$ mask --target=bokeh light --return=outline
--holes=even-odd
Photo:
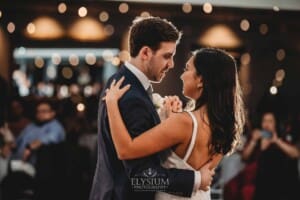
[[[69,67],[64,67],[62,70],[62,74],[65,79],[71,79],[73,76],[73,72],[71,68]]]
[[[92,53],[88,53],[87,55],[86,53],[85,59],[86,63],[90,65],[94,65],[96,62],[96,56]]]
[[[119,9],[120,13],[124,13],[123,14],[128,12],[129,10],[129,5],[126,3],[122,3],[119,5]]]
[[[82,103],[77,104],[77,108],[76,106],[77,110],[77,111],[82,112],[85,110],[85,105]]]
[[[203,7],[203,11],[207,14],[208,14],[212,13],[213,9],[213,7],[211,3],[204,3]]]
[[[112,35],[114,33],[114,29],[113,25],[109,25],[111,24],[107,25],[104,27],[105,34],[106,33],[108,35]]]
[[[271,86],[270,88],[270,92],[272,95],[276,95],[278,92],[278,90],[276,86]]]
[[[33,24],[35,23],[30,23],[26,26],[28,27],[26,28],[28,33],[30,34],[34,34],[36,29],[35,25]]]
[[[189,3],[184,3],[182,6],[182,10],[184,13],[188,13],[192,12],[192,5]]]
[[[244,19],[240,22],[240,26],[241,30],[246,31],[248,31],[250,27],[250,22],[246,19]]]
[[[41,68],[44,66],[44,59],[41,57],[36,57],[34,61],[36,67]]]
[[[268,33],[268,29],[269,29],[267,24],[261,24],[259,28],[259,30],[262,35],[266,35]]]
[[[105,22],[108,21],[109,17],[109,15],[106,11],[102,11],[99,15],[99,19],[101,22]]]
[[[67,5],[64,3],[60,3],[58,6],[58,12],[61,14],[65,13],[67,10]]]
[[[149,12],[145,11],[144,11],[139,15],[142,17],[147,17],[151,16]]]
[[[280,61],[284,60],[284,59],[286,55],[285,50],[283,49],[278,49],[276,53],[276,57],[278,61]]]
[[[119,57],[122,62],[129,61],[130,59],[130,53],[126,50],[124,50],[119,53]]]
[[[285,73],[284,69],[281,69],[277,70],[277,71],[275,75],[275,78],[277,81],[282,82],[285,77]]]
[[[79,63],[79,59],[77,55],[73,54],[71,55],[70,55],[69,59],[69,63],[73,66],[77,66]]]
[[[7,26],[7,30],[9,33],[13,33],[15,30],[15,24],[13,22],[9,22]]]
[[[88,11],[86,7],[80,7],[78,10],[78,15],[81,17],[85,17],[87,15]]]
[[[280,10],[281,9],[277,6],[273,6],[273,10],[276,12],[279,12]]]
[[[118,57],[114,57],[112,60],[112,64],[116,66],[119,66],[120,62],[120,59]]]
[[[58,65],[61,63],[61,56],[58,54],[56,53],[52,55],[51,60],[53,64]]]

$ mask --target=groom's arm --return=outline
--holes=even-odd
[[[145,191],[148,189],[143,187],[144,185],[137,185],[140,184],[148,184],[147,187],[156,185],[156,190],[161,190],[166,192],[181,196],[190,197],[192,193],[200,188],[201,181],[201,177],[200,172],[196,172],[191,170],[175,169],[176,168],[168,169],[161,167],[160,162],[159,154],[155,154],[141,159],[123,161],[127,173],[130,179],[133,189],[136,185],[135,191]],[[129,132],[133,138],[139,135],[145,131],[151,128],[155,125],[151,112],[150,108],[147,108],[143,100],[140,100],[136,98],[123,98],[119,103],[121,114],[127,128]],[[157,174],[151,179],[157,182],[148,183],[149,179],[153,174]]]

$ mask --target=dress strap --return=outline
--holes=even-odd
[[[191,140],[187,151],[185,155],[183,160],[186,162],[189,158],[191,154],[195,144],[197,134],[198,130],[198,124],[196,119],[193,113],[189,111],[186,112],[191,116],[193,123],[193,130]]]

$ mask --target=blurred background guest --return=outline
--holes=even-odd
[[[267,199],[282,200],[292,200],[299,199],[299,187],[300,189],[299,180],[299,176],[297,167],[298,161],[297,159],[300,157],[300,152],[296,145],[298,141],[294,140],[287,135],[287,133],[282,133],[278,126],[279,122],[276,117],[275,113],[271,112],[267,112],[262,115],[262,119],[261,144],[260,146],[261,154],[258,161],[258,167],[257,172],[255,196],[254,199],[259,200]]]
[[[59,121],[55,119],[56,111],[55,111],[53,103],[47,100],[42,100],[37,103],[36,110],[35,121],[28,125],[20,134],[16,141],[16,151],[14,155],[14,159],[23,159],[24,161],[28,161],[33,164],[35,163],[35,153],[42,145],[46,145],[59,143],[65,140],[65,132],[63,127]]]
[[[3,181],[7,176],[9,173],[9,165],[12,152],[13,149],[15,144],[14,143],[14,139],[12,134],[8,128],[7,125],[7,124],[0,128],[0,198],[1,200],[2,192],[2,188],[1,186]]]
[[[26,115],[25,117],[24,108],[24,103],[22,99],[20,98],[14,98],[10,100],[8,108],[9,112],[8,113],[8,118],[7,120],[9,128],[13,134],[15,138],[19,138],[18,137],[25,127],[31,122],[29,118]]]
[[[7,111],[7,107],[4,105],[7,105],[8,93],[8,86],[6,81],[0,74],[0,127],[3,127],[6,120]]]

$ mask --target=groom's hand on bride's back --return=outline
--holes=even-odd
[[[200,170],[199,169],[201,176],[201,181],[200,188],[198,189],[205,191],[209,190],[210,187],[212,183],[213,177],[215,173],[215,168],[212,168],[212,161],[207,162]]]

